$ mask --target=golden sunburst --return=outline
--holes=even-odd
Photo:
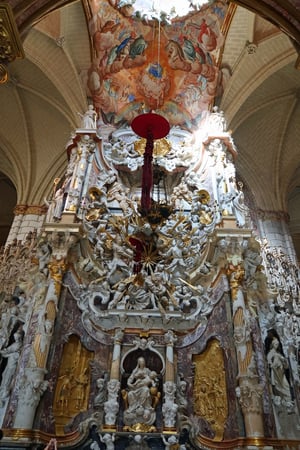
[[[160,261],[161,257],[158,253],[157,249],[155,247],[151,242],[150,244],[146,245],[143,252],[142,251],[141,261],[143,265],[143,267],[147,270],[153,271],[154,268],[159,261]]]

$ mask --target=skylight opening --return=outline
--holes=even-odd
[[[186,15],[192,11],[199,10],[204,5],[210,2],[206,0],[164,0],[163,4],[160,0],[135,0],[134,3],[134,9],[143,15],[149,18],[161,18],[161,12],[163,16],[166,15],[170,18],[178,17],[182,17]]]

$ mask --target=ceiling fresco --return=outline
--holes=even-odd
[[[95,53],[89,73],[88,84],[89,93],[104,122],[118,127],[130,124],[134,117],[144,112],[154,111],[165,117],[172,126],[178,126],[191,130],[196,129],[204,118],[212,103],[215,96],[219,77],[218,61],[224,40],[223,23],[226,16],[227,6],[225,2],[215,2],[211,5],[193,6],[185,16],[179,17],[174,9],[165,12],[154,8],[139,11],[134,4],[121,0],[117,6],[111,1],[101,1],[92,3],[92,18],[90,28]]]

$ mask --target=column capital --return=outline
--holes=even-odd
[[[17,215],[30,215],[28,214],[34,215],[38,215],[40,216],[45,214],[47,210],[47,206],[43,205],[34,205],[18,204],[20,205],[16,205],[14,209],[14,214]]]
[[[276,221],[278,222],[283,221],[289,224],[290,218],[289,214],[285,211],[274,211],[270,210],[256,209],[255,211],[257,215],[258,219],[262,220],[263,221]]]

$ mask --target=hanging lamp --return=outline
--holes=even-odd
[[[152,200],[151,194],[153,183],[153,168],[152,164],[153,156],[154,140],[166,137],[170,130],[169,122],[162,116],[155,113],[151,112],[137,116],[132,122],[131,126],[134,132],[139,136],[146,139],[146,143],[144,155],[144,160],[142,170],[142,181],[141,202],[141,206],[140,210],[142,215],[145,216],[150,212]]]

